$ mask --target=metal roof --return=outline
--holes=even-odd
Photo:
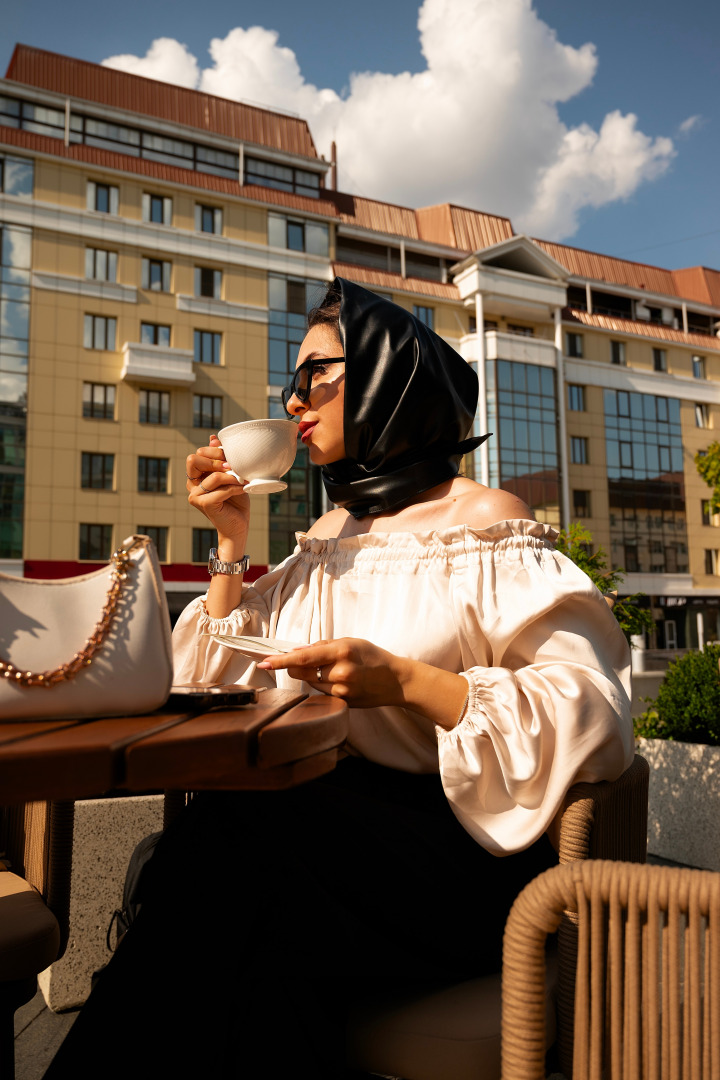
[[[641,320],[626,319],[598,314],[589,314],[582,309],[570,308],[565,311],[564,318],[569,315],[571,319],[589,327],[602,329],[621,334],[657,339],[658,341],[669,342],[695,347],[702,351],[713,350],[720,350],[720,339],[714,336],[695,333],[686,333],[682,330]]]
[[[342,262],[334,262],[332,266],[334,275],[346,278],[371,288],[378,288],[398,292],[408,292],[438,299],[458,302],[460,298],[457,286],[415,277],[403,277],[398,273],[385,272]]]
[[[509,219],[449,204],[441,204],[436,206],[421,208],[416,211],[421,239],[457,248],[459,253],[468,253],[477,251],[514,236],[512,224]]]
[[[335,197],[339,221],[375,231],[413,239],[419,239],[415,210],[375,200],[338,192]]]
[[[538,245],[572,274],[576,276],[614,285],[627,286],[636,289],[673,296],[678,294],[672,271],[650,265],[638,263],[579,249],[556,243],[535,239]]]
[[[678,289],[678,294],[684,298],[715,307],[720,307],[720,271],[699,266],[684,269],[674,270],[672,273]]]
[[[307,122],[302,119],[120,71],[97,64],[19,44],[15,47],[6,75],[7,80],[44,89],[68,97],[101,104],[216,133],[230,138],[316,159],[318,155]]]

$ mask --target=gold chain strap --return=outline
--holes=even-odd
[[[108,634],[117,611],[124,583],[128,578],[128,571],[131,563],[130,552],[141,541],[137,540],[127,548],[119,548],[111,556],[112,569],[110,586],[100,620],[80,651],[76,653],[70,661],[50,671],[39,672],[21,671],[11,663],[0,658],[0,676],[26,687],[40,686],[48,688],[62,682],[71,680],[82,668],[90,665],[94,656],[102,646]]]

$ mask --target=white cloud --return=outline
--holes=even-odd
[[[128,54],[113,56],[102,61],[103,65],[133,74],[166,82],[192,89],[197,88],[199,77],[199,68],[197,60],[189,51],[186,46],[171,38],[159,38],[153,42],[145,57],[142,58]]]
[[[702,125],[704,121],[702,116],[700,114],[696,114],[685,119],[679,126],[679,132],[683,135],[687,135],[696,128]]]
[[[115,57],[105,63],[137,73],[195,86],[213,94],[288,109],[308,120],[319,151],[329,156],[330,141],[337,141],[340,186],[356,193],[411,206],[450,201],[511,217],[516,228],[557,239],[573,235],[581,211],[631,196],[640,185],[663,174],[675,152],[669,138],[652,138],[639,131],[634,114],[610,113],[597,131],[585,124],[569,129],[559,118],[558,106],[591,85],[598,62],[593,44],[575,48],[560,43],[555,32],[534,12],[531,0],[423,0],[417,23],[426,67],[422,72],[391,75],[378,72],[353,73],[345,98],[305,81],[293,50],[280,45],[278,32],[261,27],[237,28],[210,43],[212,65],[201,72],[185,47],[167,38],[154,42],[146,57]]]

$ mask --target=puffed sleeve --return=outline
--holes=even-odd
[[[524,536],[510,538],[487,551],[474,574],[469,566],[459,577],[455,600],[463,633],[464,675],[469,685],[468,705],[463,718],[452,730],[438,729],[440,771],[445,793],[460,823],[487,849],[501,855],[526,848],[548,829],[572,783],[616,778],[632,763],[634,747],[630,705],[630,659],[628,645],[607,603],[588,577],[547,541],[547,528],[527,521]]]
[[[265,672],[256,671],[256,663],[239,651],[219,644],[211,635],[239,636],[246,634],[257,637],[272,636],[274,599],[278,584],[291,558],[252,584],[243,586],[241,603],[225,619],[210,618],[205,606],[205,596],[197,597],[182,611],[173,631],[174,683],[182,685],[238,684],[264,686],[276,685]]]

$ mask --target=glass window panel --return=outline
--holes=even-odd
[[[535,365],[526,365],[527,391],[528,395],[536,396],[540,396],[540,369]]]
[[[505,419],[501,419],[500,424],[500,445],[502,450],[511,449],[515,446],[515,437],[514,426],[511,420]]]
[[[540,368],[541,390],[542,395],[554,398],[555,392],[553,371],[549,368],[543,367]]]
[[[642,420],[643,418],[643,412],[642,395],[635,393],[630,393],[630,414],[632,418]]]
[[[512,390],[512,383],[511,364],[506,361],[497,361],[497,368],[498,388],[504,390]],[[500,399],[502,401],[502,395]]]
[[[141,326],[141,344],[155,344],[155,325],[143,323]]]
[[[106,213],[110,211],[110,204],[109,189],[107,185],[97,184],[95,187],[96,198],[95,196],[95,208],[97,211]]]
[[[93,347],[96,349],[105,349],[106,343],[106,335],[107,331],[106,320],[100,317],[93,317]]]
[[[31,161],[6,157],[2,163],[2,190],[8,194],[30,198],[33,194],[34,167]]]
[[[646,445],[645,449],[646,459],[646,464],[648,471],[652,474],[657,474],[660,468],[659,457],[659,451],[657,446],[651,443]]]
[[[286,341],[269,340],[269,369],[271,373],[278,374],[284,377],[288,370],[288,349]]]
[[[2,228],[2,262],[4,266],[29,270],[31,266],[31,230],[20,227],[6,227]]]
[[[5,337],[10,337],[27,340],[29,323],[29,304],[3,299],[0,303],[0,336]]]
[[[617,400],[616,393],[611,390],[604,390],[604,414],[613,416],[617,415]]]
[[[520,363],[512,363],[511,368],[512,386],[514,391],[522,393],[526,391],[525,365]]]
[[[286,241],[286,219],[278,215],[272,214],[268,214],[268,243],[270,247],[284,248],[287,246]]]
[[[624,391],[617,391],[617,407],[618,415],[622,417],[628,417],[630,414],[630,406],[628,393]]]
[[[301,252],[305,250],[305,232],[303,224],[292,221],[287,221],[287,249]]]
[[[678,447],[671,447],[671,468],[673,472],[683,473],[683,456],[682,449]]]
[[[666,399],[668,407],[668,418],[671,424],[672,423],[680,425],[680,401],[677,399],[672,398]]]
[[[312,222],[305,222],[305,241],[307,253],[323,257],[328,257],[329,253],[329,231],[328,226],[320,223]]]
[[[268,280],[269,302],[269,307],[274,310],[283,311],[287,310],[287,284],[286,279],[271,275]]]
[[[671,468],[671,461],[670,448],[667,446],[658,446],[659,458],[659,462],[660,472],[669,472]]]
[[[667,423],[668,419],[668,399],[663,397],[656,397],[657,417],[659,422]]]
[[[646,422],[656,423],[657,418],[656,399],[653,395],[647,394],[642,395],[643,412]]]
[[[4,415],[24,415],[27,404],[27,374],[0,371],[0,412]]]
[[[306,313],[306,296],[305,283],[292,280],[287,280],[287,311],[305,317]]]
[[[93,317],[90,315],[84,315],[84,348],[93,348]]]
[[[557,439],[555,427],[547,424],[542,424],[542,440],[543,450],[548,454],[557,454]]]
[[[212,164],[217,166],[221,166],[224,170],[232,172],[236,178],[239,170],[239,154],[196,145],[195,150],[197,161]]]

